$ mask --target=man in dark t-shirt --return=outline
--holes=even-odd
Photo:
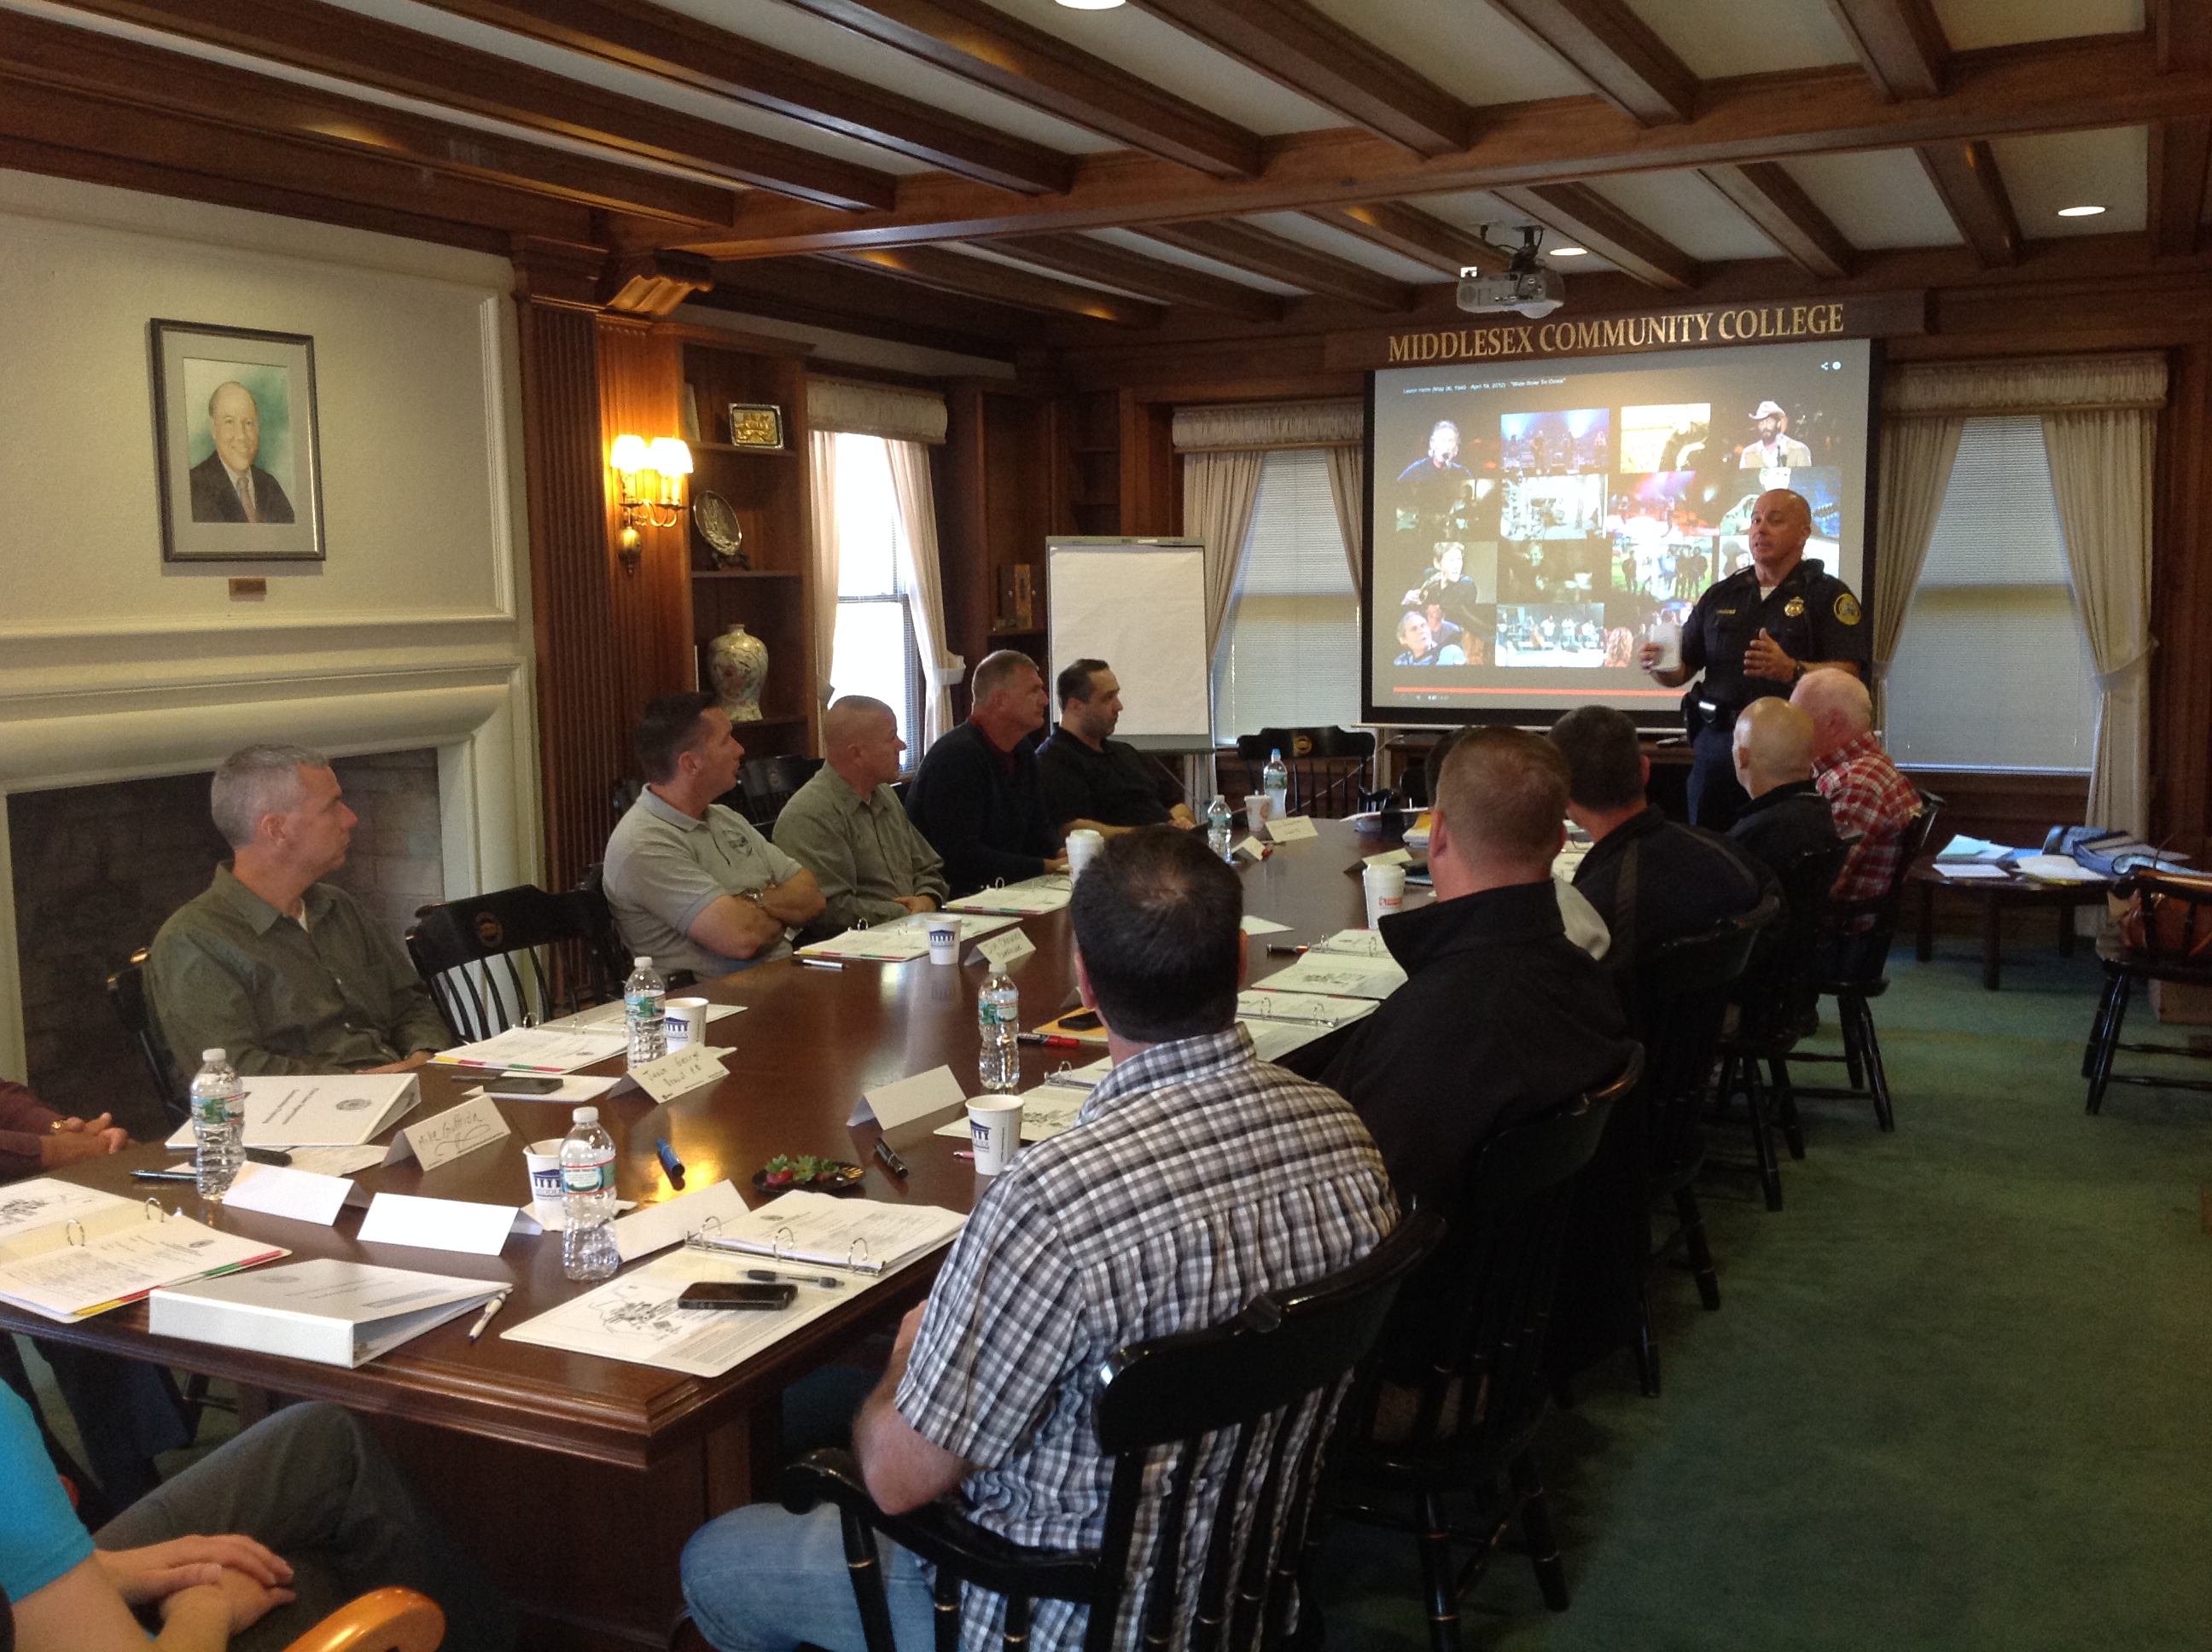
[[[1840,841],[1826,800],[1820,795],[1810,774],[1816,732],[1812,718],[1788,701],[1763,696],[1741,712],[1734,729],[1734,762],[1737,777],[1750,798],[1728,833],[1729,839],[1783,880],[1800,857],[1809,851],[1832,847]]]
[[[1060,834],[1049,817],[1036,754],[1026,741],[1045,721],[1046,695],[1042,675],[1033,661],[1017,650],[1000,650],[981,661],[972,676],[970,720],[945,733],[931,746],[908,790],[908,817],[940,855],[952,896],[965,895],[995,881],[1012,883],[1066,869]]]
[[[1109,837],[1146,825],[1171,824],[1188,830],[1196,823],[1179,784],[1158,761],[1111,737],[1122,710],[1117,679],[1106,661],[1087,658],[1074,661],[1060,671],[1054,685],[1061,712],[1060,726],[1038,748],[1037,755],[1051,818],[1061,836],[1078,829],[1094,829]]]

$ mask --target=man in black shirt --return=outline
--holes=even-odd
[[[940,855],[952,896],[970,893],[995,880],[1013,882],[1067,868],[1044,796],[1037,759],[1027,740],[1045,721],[1046,702],[1042,676],[1032,660],[1017,650],[1000,650],[985,658],[972,676],[970,720],[941,736],[924,757],[906,798],[908,817]]]
[[[1735,774],[1750,798],[1728,833],[1729,839],[1784,880],[1800,855],[1840,841],[1827,802],[1819,793],[1810,774],[1816,733],[1812,718],[1790,701],[1769,697],[1755,701],[1739,715],[1733,736]]]
[[[1459,736],[1444,761],[1436,789],[1429,859],[1437,898],[1431,904],[1382,919],[1380,934],[1410,978],[1360,1024],[1323,1077],[1354,1105],[1375,1137],[1401,1196],[1449,1211],[1473,1154],[1497,1128],[1557,1106],[1619,1077],[1631,1054],[1622,1011],[1602,968],[1565,937],[1549,869],[1564,841],[1569,773],[1559,752],[1537,735],[1495,726]]]
[[[1076,660],[1060,673],[1055,686],[1062,715],[1060,727],[1039,747],[1037,754],[1051,819],[1062,836],[1079,829],[1094,829],[1107,838],[1145,825],[1171,824],[1188,830],[1196,824],[1180,785],[1158,761],[1111,737],[1122,709],[1116,677],[1104,660],[1086,658]]]
[[[1559,718],[1549,735],[1566,759],[1571,775],[1568,814],[1594,841],[1575,874],[1574,885],[1595,907],[1613,938],[1606,961],[1609,969],[1626,969],[1664,941],[1694,933],[1753,908],[1775,885],[1768,872],[1716,833],[1670,821],[1644,798],[1650,768],[1632,720],[1619,710],[1586,705]]]

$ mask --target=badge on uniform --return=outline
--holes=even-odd
[[[1802,616],[1805,610],[1805,603],[1802,598],[1793,596],[1785,602],[1784,611],[1785,617],[1795,618]]]
[[[1860,606],[1854,596],[1847,591],[1838,595],[1833,604],[1834,616],[1839,623],[1847,625],[1855,625],[1859,623],[1861,616]]]

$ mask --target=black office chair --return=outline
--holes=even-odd
[[[106,991],[123,1029],[138,1053],[164,1119],[173,1127],[186,1121],[190,1115],[187,1084],[175,1070],[166,1040],[157,1024],[145,984],[144,969],[149,950],[142,947],[131,954],[127,963],[107,978]]]
[[[785,804],[821,768],[823,759],[800,755],[787,755],[747,760],[740,769],[739,787],[748,820],[763,833],[770,833]]]
[[[1237,745],[1246,770],[1246,791],[1255,793],[1263,790],[1263,772],[1272,753],[1279,750],[1289,774],[1288,813],[1322,818],[1341,818],[1358,811],[1362,795],[1372,787],[1376,739],[1372,732],[1321,726],[1308,728],[1264,728],[1256,734],[1237,737]]]
[[[1534,1447],[1548,1400],[1542,1349],[1577,1177],[1592,1159],[1613,1109],[1634,1093],[1642,1072],[1640,1052],[1613,1083],[1565,1110],[1498,1132],[1471,1165],[1453,1227],[1436,1257],[1410,1286],[1347,1410],[1336,1444],[1340,1515],[1417,1535],[1435,1652],[1453,1652],[1460,1645],[1459,1605],[1507,1528],[1517,1517],[1547,1605],[1565,1611],[1568,1594]],[[1475,1524],[1454,1524],[1446,1504],[1466,1493],[1482,1512]],[[1473,1550],[1463,1569],[1455,1559],[1455,1546]],[[1503,1499],[1487,1496],[1503,1480],[1511,1486]]]
[[[879,1531],[936,1568],[938,1645],[953,1644],[963,1582],[1006,1600],[1003,1646],[1012,1652],[1024,1644],[1035,1600],[1078,1600],[1088,1607],[1085,1652],[1107,1652],[1127,1606],[1140,1613],[1146,1646],[1274,1648],[1285,1644],[1310,1513],[1321,1487],[1323,1447],[1355,1366],[1376,1342],[1403,1281],[1442,1239],[1443,1223],[1416,1212],[1358,1263],[1324,1280],[1261,1296],[1225,1326],[1156,1339],[1117,1351],[1099,1374],[1094,1418],[1100,1450],[1115,1459],[1101,1549],[1068,1553],[1019,1547],[975,1525],[944,1501],[894,1517],[875,1507],[848,1453],[820,1449],[785,1471],[780,1491],[787,1509],[805,1514],[826,1499],[840,1508],[849,1570],[869,1652],[895,1652],[874,1534]],[[1133,1531],[1148,1481],[1167,1487],[1152,1533],[1138,1546]],[[1218,1491],[1212,1511],[1192,1518],[1189,1489],[1200,1471]],[[1150,1574],[1141,1600],[1125,1601],[1131,1579]],[[1234,1516],[1249,1516],[1242,1535]]]
[[[609,977],[604,932],[594,922],[592,896],[584,890],[554,896],[532,884],[422,907],[404,938],[410,957],[447,1023],[465,1042],[485,1039],[516,1025],[532,1024],[618,995],[621,976]]]
[[[1895,1130],[1893,1107],[1869,1003],[1887,991],[1886,963],[1895,931],[1908,872],[1932,839],[1945,800],[1922,791],[1920,811],[1905,829],[1894,872],[1887,888],[1878,896],[1857,902],[1828,902],[1819,993],[1836,998],[1843,1050],[1838,1054],[1797,1050],[1796,1060],[1844,1064],[1849,1081],[1846,1087],[1796,1087],[1794,1096],[1871,1099],[1880,1131]]]
[[[2212,884],[2200,875],[2183,877],[2138,873],[2120,879],[2112,892],[2117,899],[2134,905],[2136,914],[2107,932],[2097,944],[2106,981],[2084,1054],[2082,1072],[2089,1085],[2086,1111],[2099,1114],[2110,1084],[2121,1084],[2203,1092],[2212,1091],[2212,1081],[2112,1072],[2116,1054],[2120,1051],[2206,1059],[2207,1052],[2191,1043],[2121,1041],[2124,1020],[2136,983],[2156,981],[2195,987],[2212,986]]]

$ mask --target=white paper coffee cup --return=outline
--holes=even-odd
[[[926,931],[928,941],[930,962],[933,964],[951,965],[957,963],[961,927],[958,917],[955,915],[933,915],[927,920]]]
[[[1101,834],[1091,829],[1081,829],[1067,835],[1065,846],[1071,878],[1077,878],[1092,858],[1103,849],[1104,840]]]
[[[1662,620],[1654,623],[1648,640],[1658,647],[1659,655],[1655,664],[1655,669],[1671,671],[1680,667],[1681,630],[1679,625],[1671,621]]]
[[[1269,818],[1271,799],[1269,794],[1262,793],[1246,795],[1243,800],[1248,819],[1248,830],[1256,835],[1261,830]]]
[[[1370,865],[1363,867],[1362,879],[1366,907],[1367,927],[1376,929],[1382,917],[1398,912],[1402,908],[1406,883],[1406,868],[1403,865]]]
[[[668,998],[664,1004],[665,1029],[667,1051],[672,1054],[688,1046],[704,1042],[708,1022],[709,999],[697,997]]]
[[[999,1174],[1006,1169],[1018,1147],[1024,1102],[1018,1097],[994,1095],[969,1100],[968,1108],[976,1174],[988,1175]]]
[[[532,1214],[547,1231],[560,1230],[565,1224],[566,1201],[559,1157],[563,1139],[557,1137],[526,1145],[524,1150],[532,1194]]]

